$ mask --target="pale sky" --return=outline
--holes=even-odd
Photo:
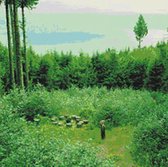
[[[159,13],[168,14],[168,0],[40,0],[39,4],[35,10],[37,12],[48,12],[46,13],[55,12],[62,12],[60,13],[69,12],[94,12],[111,13],[116,12],[127,13]]]
[[[124,49],[128,47],[134,48],[138,45],[133,30],[139,14],[143,14],[149,29],[149,34],[144,39],[143,46],[156,44],[158,41],[167,40],[168,36],[167,32],[168,22],[168,0],[39,0],[39,3],[34,10],[26,11],[27,27],[30,39],[28,41],[38,53],[43,53],[48,50],[67,51],[73,51],[74,53],[78,53],[82,50],[85,52],[92,53],[98,51],[105,51],[107,48]],[[5,21],[5,13],[4,4],[0,8],[0,41],[7,44]],[[87,37],[87,40],[83,40],[83,36]],[[43,44],[48,41],[47,45]],[[40,39],[38,36],[40,33]],[[73,42],[74,40],[78,42]]]

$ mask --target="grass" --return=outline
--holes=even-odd
[[[73,143],[80,142],[85,142],[89,143],[94,146],[100,148],[100,152],[98,152],[98,156],[104,157],[106,158],[110,158],[114,159],[116,165],[120,167],[127,167],[132,166],[134,165],[129,151],[129,146],[131,143],[132,136],[134,128],[132,126],[128,126],[112,128],[111,130],[106,130],[106,138],[105,140],[101,140],[100,135],[100,129],[98,128],[91,129],[87,127],[79,129],[75,128],[72,128],[60,127],[50,124],[47,123],[39,126],[40,130],[43,131],[44,136],[47,138],[53,137],[54,136],[56,140],[59,138],[61,138],[65,140],[67,140]]]
[[[131,143],[134,130],[138,124],[142,122],[148,117],[159,114],[167,110],[167,103],[168,95],[157,92],[149,92],[145,90],[120,89],[110,90],[103,88],[88,88],[82,89],[72,88],[66,91],[58,90],[51,92],[49,92],[43,89],[38,89],[32,92],[25,93],[21,94],[16,91],[12,94],[10,94],[6,97],[7,103],[12,104],[17,112],[29,115],[33,110],[36,116],[40,118],[40,125],[35,127],[35,131],[40,130],[45,139],[48,141],[54,137],[54,141],[60,139],[64,141],[69,141],[73,144],[77,142],[82,143],[88,143],[95,147],[99,147],[101,149],[97,153],[97,155],[105,158],[111,158],[115,161],[115,165],[119,167],[127,167],[136,166],[132,160],[129,147]],[[58,117],[62,115],[71,116],[75,114],[79,116],[83,119],[88,119],[90,124],[81,129],[73,128],[59,127],[51,123],[50,117],[56,116]],[[100,130],[98,126],[98,122],[103,119],[107,119],[106,127],[111,127],[111,129],[106,130],[106,139],[102,141],[100,137]],[[46,118],[38,115],[43,111],[46,115]]]

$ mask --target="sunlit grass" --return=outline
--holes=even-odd
[[[131,143],[132,136],[134,128],[130,126],[119,127],[113,128],[110,130],[106,130],[106,138],[105,140],[101,140],[100,134],[100,130],[99,128],[95,128],[91,130],[89,127],[89,125],[83,128],[77,129],[79,128],[73,128],[59,127],[49,123],[41,125],[38,128],[43,131],[44,136],[48,139],[54,136],[56,140],[59,138],[69,141],[73,143],[80,142],[85,142],[89,143],[94,146],[100,148],[100,150],[97,154],[102,157],[110,158],[114,159],[117,166],[124,167],[132,166],[133,164],[129,149],[129,146]]]

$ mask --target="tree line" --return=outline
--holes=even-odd
[[[73,86],[81,88],[88,87],[107,87],[108,89],[115,88],[124,88],[143,89],[147,89],[155,91],[168,91],[168,43],[162,43],[158,43],[155,47],[151,46],[132,50],[128,49],[118,52],[114,50],[110,49],[102,53],[96,53],[91,56],[82,53],[78,56],[72,54],[71,52],[67,53],[48,52],[46,55],[40,56],[33,51],[31,47],[27,49],[27,60],[29,71],[29,88],[39,83],[44,86],[49,90],[56,89],[67,89]],[[0,66],[1,70],[0,74],[1,82],[1,86],[4,90],[8,90],[10,87],[10,81],[8,76],[10,75],[10,69],[8,63],[7,48],[0,44]]]
[[[7,36],[8,46],[9,69],[10,87],[13,88],[16,86],[21,88],[22,90],[24,87],[28,87],[29,81],[29,72],[27,60],[26,43],[26,25],[25,12],[25,8],[31,9],[36,5],[38,4],[38,0],[0,0],[0,4],[4,4],[5,7],[6,21]],[[21,12],[22,20],[20,25],[19,21],[19,15],[18,11],[19,7],[21,10]],[[21,34],[23,39],[22,44],[21,41]],[[23,34],[19,33],[21,28],[22,33]]]

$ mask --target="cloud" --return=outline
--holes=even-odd
[[[94,12],[123,12],[146,13],[163,13],[168,14],[168,7],[167,9],[168,4],[168,0],[40,0],[40,3],[37,9],[40,13],[40,11],[43,12],[43,11],[48,12],[71,12],[75,11]]]

